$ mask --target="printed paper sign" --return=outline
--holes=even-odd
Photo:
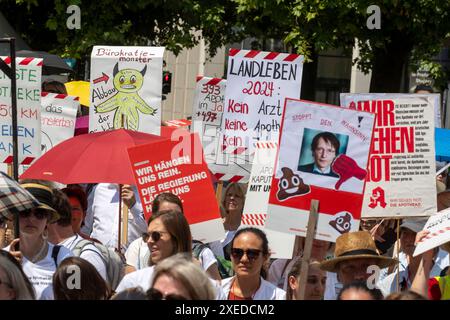
[[[438,212],[437,214],[431,216],[425,225],[424,230],[428,230],[430,232],[422,241],[418,243],[414,252],[413,256],[419,255],[427,251],[449,242],[450,242],[450,208]]]
[[[437,211],[436,200],[434,127],[434,107],[435,97],[431,95],[405,94],[341,94],[341,106],[351,109],[369,111],[377,114],[376,119],[369,164],[369,172],[364,200],[362,217],[395,217],[424,216],[433,214]]]
[[[220,129],[223,117],[224,103],[224,98],[226,87],[226,80],[219,78],[214,78],[198,76],[196,86],[193,107],[191,131],[198,133],[201,138],[205,159],[208,164],[209,169],[214,173],[222,171],[220,166],[214,165],[218,160],[217,158],[220,153]],[[228,178],[222,175],[215,178]]]
[[[319,215],[317,225],[316,239],[334,242],[337,237],[346,232],[358,230],[364,191],[370,145],[375,115],[367,112],[362,112],[300,100],[286,99],[279,153],[270,192],[268,215],[266,228],[305,237],[312,199],[319,200]]]
[[[41,154],[41,134],[40,111],[42,58],[16,58],[17,103],[18,143],[18,163],[28,165]],[[12,134],[13,136],[12,121],[11,92],[11,82],[7,75],[0,71],[0,123],[1,127],[0,134],[0,158],[3,163],[13,163],[13,155]],[[11,65],[11,57],[1,57],[9,67]]]
[[[179,196],[183,203],[184,213],[190,225],[193,238],[205,243],[223,239],[225,234],[209,171],[204,160],[199,137],[195,134],[182,136],[179,142],[168,140],[138,146],[128,149],[131,162],[145,215],[151,214],[151,206],[154,199],[159,193],[170,192]]]
[[[255,148],[254,144],[261,140],[278,142],[284,98],[288,97],[299,98],[301,86],[303,56],[295,54],[230,49],[228,62],[227,83],[223,118],[221,128],[220,147],[215,166],[221,166],[220,170],[213,173],[230,174],[241,177],[240,183],[248,181]]]
[[[161,115],[162,77],[162,70],[164,47],[128,47],[94,46],[91,57],[91,66],[89,132],[95,132],[121,128],[158,135],[160,134]]]
[[[74,136],[77,111],[80,105],[78,97],[70,96],[63,94],[50,93],[46,92],[42,92],[41,101],[41,134],[42,154],[46,152],[56,145]]]
[[[295,240],[294,235],[271,230],[264,228],[267,213],[270,190],[272,178],[277,152],[277,143],[261,141],[256,143],[255,161],[252,167],[250,178],[246,195],[246,199],[243,212],[241,228],[250,226],[260,228],[265,232],[269,241],[269,245],[271,253],[271,258],[282,259],[291,259],[293,252]]]

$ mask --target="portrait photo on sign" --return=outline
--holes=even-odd
[[[332,162],[341,154],[346,154],[349,137],[348,135],[341,134],[309,128],[304,128],[300,155],[298,161],[298,171],[323,176],[335,178],[339,178],[339,175],[333,171]]]

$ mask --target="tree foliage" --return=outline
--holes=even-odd
[[[216,50],[224,44],[236,40],[239,34],[233,27],[236,15],[235,4],[226,0],[136,0],[132,1],[112,0],[39,0],[2,0],[2,11],[16,30],[21,34],[26,42],[35,50],[43,50],[77,58],[89,54],[93,45],[147,45],[164,46],[169,50],[177,54],[184,48],[190,48],[198,44],[201,30],[211,55],[215,54]],[[75,4],[81,8],[81,28],[77,30],[71,30],[66,27],[66,21],[71,15],[65,12],[69,6]]]
[[[272,30],[276,34],[282,35],[285,41],[294,47],[300,53],[310,58],[314,50],[318,51],[330,48],[342,47],[349,50],[353,47],[357,38],[360,49],[360,56],[355,62],[362,71],[367,72],[372,69],[372,90],[398,91],[403,67],[410,61],[428,60],[439,52],[445,39],[449,37],[450,27],[450,1],[446,0],[337,0],[234,0],[238,5],[239,21],[245,21],[245,29],[255,33],[261,26],[267,28],[260,35],[272,35]],[[367,20],[371,14],[366,11],[370,5],[377,5],[381,10],[381,28],[372,30],[367,27]]]

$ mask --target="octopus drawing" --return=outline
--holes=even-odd
[[[143,82],[143,78],[147,69],[147,65],[140,71],[133,69],[124,69],[119,71],[118,63],[115,64],[113,71],[113,82],[114,88],[118,91],[115,95],[98,105],[96,108],[96,113],[105,113],[115,110],[113,125],[115,129],[121,128],[122,115],[126,115],[126,128],[132,130],[138,130],[139,126],[139,116],[138,109],[142,114],[152,115],[156,115],[157,109],[151,107],[139,96],[138,91],[142,88]]]

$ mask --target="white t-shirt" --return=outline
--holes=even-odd
[[[261,278],[261,282],[260,286],[254,295],[253,300],[286,300],[286,292],[283,290],[277,287],[271,283]],[[228,299],[228,296],[230,292],[233,281],[235,277],[231,277],[226,279],[222,280],[222,288],[224,300]]]
[[[36,298],[40,300],[53,300],[52,278],[57,267],[52,256],[54,245],[50,243],[47,244],[49,245],[47,254],[45,258],[35,263],[29,261],[26,257],[22,256],[22,267],[24,272],[27,276],[34,288],[36,294]],[[59,265],[64,259],[73,255],[71,251],[61,245],[57,258],[57,264]],[[3,250],[10,251],[10,247],[9,246]],[[43,293],[45,289],[46,294]]]
[[[126,274],[121,281],[116,289],[116,293],[123,291],[127,289],[138,287],[142,288],[144,292],[148,290],[151,284],[151,280],[154,270],[154,266],[150,266],[145,268]]]
[[[215,263],[217,263],[217,261],[212,250],[209,248],[205,248],[200,252],[199,259],[202,269],[205,271],[207,271],[209,267],[210,267]]]
[[[108,282],[107,269],[101,253],[93,244],[86,244],[81,252],[79,257],[84,259],[92,264],[100,274],[104,280]],[[77,245],[80,241],[85,240],[81,236],[77,235],[73,235],[75,236],[70,237],[59,243],[59,245],[63,246],[67,248],[72,251]]]
[[[119,193],[118,184],[100,183],[93,187],[88,196],[88,207],[86,212],[85,223],[80,231],[88,235],[92,238],[97,239],[105,246],[113,248],[117,248],[119,215]],[[141,202],[136,189],[133,187],[136,197],[136,202],[134,206],[130,208],[128,218],[128,244],[141,236],[147,229],[147,224],[144,218]]]
[[[126,264],[132,266],[137,270],[144,269],[142,268],[148,267],[148,264],[150,256],[150,251],[146,242],[143,241],[142,237],[140,237],[133,241],[128,247],[125,253]]]

